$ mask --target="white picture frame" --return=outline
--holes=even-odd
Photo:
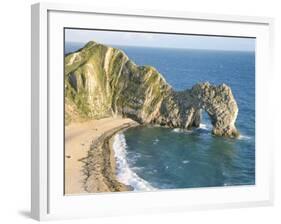
[[[32,44],[32,139],[31,157],[32,161],[31,175],[32,179],[31,188],[31,213],[33,218],[39,220],[108,216],[160,212],[184,211],[194,209],[240,207],[273,205],[273,148],[270,133],[265,131],[270,129],[271,119],[271,109],[267,106],[269,97],[271,93],[270,86],[273,75],[272,69],[273,29],[274,20],[271,18],[194,13],[177,11],[178,12],[116,9],[98,9],[92,6],[86,6],[42,3],[38,3],[31,6]],[[256,186],[241,186],[237,187],[192,189],[134,193],[103,193],[90,195],[72,196],[64,196],[62,186],[63,168],[62,170],[63,156],[62,139],[60,139],[63,129],[61,116],[55,117],[54,114],[60,114],[63,100],[62,96],[63,86],[63,47],[63,27],[109,28],[118,30],[142,30],[167,32],[170,28],[176,33],[182,29],[186,32],[200,34],[231,36],[249,36],[257,38],[256,47]]]

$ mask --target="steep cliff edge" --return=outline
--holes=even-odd
[[[66,123],[70,123],[74,120],[84,119],[99,118],[122,115],[144,124],[155,124],[168,127],[190,128],[199,126],[201,117],[201,109],[205,110],[209,115],[213,126],[213,134],[220,136],[225,136],[234,137],[238,136],[238,132],[235,127],[235,122],[238,112],[238,107],[232,93],[230,88],[224,84],[217,86],[210,85],[209,83],[203,83],[197,84],[190,89],[178,92],[174,91],[161,74],[154,68],[150,66],[138,66],[126,56],[124,52],[118,49],[113,48],[91,41],[78,51],[70,54],[65,57],[65,115]]]

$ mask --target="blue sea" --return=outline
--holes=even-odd
[[[255,52],[229,51],[197,50],[119,46],[114,46],[121,49],[138,65],[150,65],[155,67],[165,78],[168,83],[176,90],[183,90],[187,88],[191,88],[195,83],[207,81],[217,85],[223,83],[229,85],[238,104],[239,110],[236,125],[241,135],[238,139],[233,139],[213,136],[211,132],[212,128],[208,115],[204,112],[200,127],[192,130],[171,129],[158,127],[138,127],[129,129],[123,133],[116,134],[113,146],[117,162],[117,177],[121,182],[133,186],[136,191],[163,189],[191,188],[221,186],[250,185],[255,185]],[[74,51],[82,47],[83,43],[65,43],[65,54]]]

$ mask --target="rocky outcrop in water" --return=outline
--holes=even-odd
[[[239,134],[235,127],[235,123],[238,113],[238,107],[231,90],[228,86],[224,84],[217,86],[210,85],[209,83],[196,84],[198,85],[193,86],[190,92],[191,96],[195,99],[192,102],[193,107],[205,110],[208,114],[211,120],[213,127],[212,133],[218,136],[223,136],[238,137]]]
[[[154,68],[150,66],[138,66],[126,56],[124,52],[118,49],[113,48],[91,41],[78,51],[70,54],[65,57],[65,115],[66,123],[81,119],[98,118],[121,115],[130,118],[143,124],[154,124],[168,127],[187,128],[198,127],[201,119],[201,110],[205,110],[209,114],[213,127],[213,134],[220,136],[225,136],[234,137],[238,136],[238,132],[235,127],[235,122],[238,112],[238,108],[230,88],[224,84],[218,86],[214,86],[208,83],[197,84],[190,89],[178,92],[173,90],[160,73]]]

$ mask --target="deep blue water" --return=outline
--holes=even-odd
[[[139,127],[130,129],[116,137],[114,146],[117,150],[118,176],[122,181],[135,187],[136,190],[148,190],[152,188],[166,189],[194,187],[249,185],[255,184],[255,52],[218,51],[204,50],[192,50],[149,48],[119,46],[137,65],[151,65],[158,69],[175,90],[190,88],[198,82],[208,81],[212,84],[219,84],[224,83],[230,86],[239,108],[239,112],[236,125],[241,134],[241,139],[232,139],[212,136],[210,122],[208,116],[204,113],[201,127],[190,131],[182,131],[178,129],[171,129],[155,127]],[[66,53],[79,49],[83,44],[68,44],[65,49]]]

